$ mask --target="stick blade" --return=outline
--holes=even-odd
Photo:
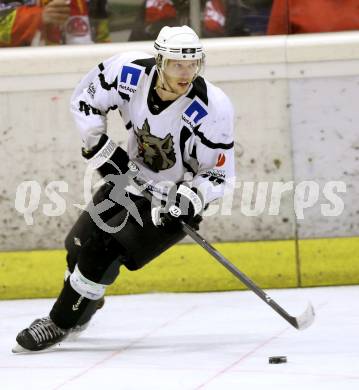
[[[315,313],[314,308],[310,302],[309,302],[307,307],[305,311],[300,315],[296,317],[293,317],[293,326],[297,328],[298,330],[302,330],[307,328],[313,324],[315,317]]]

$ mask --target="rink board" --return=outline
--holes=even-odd
[[[215,245],[218,250],[242,271],[263,288],[284,288],[302,286],[314,286],[355,284],[359,283],[359,237],[326,239],[300,240],[296,248],[296,242],[291,240],[241,243],[223,243]],[[246,288],[220,264],[196,244],[181,244],[173,247],[142,269],[135,272],[127,271],[123,266],[117,281],[107,289],[107,294],[126,294],[152,292],[192,292],[238,290]],[[53,297],[57,295],[61,287],[65,268],[65,251],[61,250],[14,252],[0,252],[0,266],[1,272],[0,299]]]

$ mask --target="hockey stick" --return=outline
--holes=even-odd
[[[300,315],[295,317],[291,315],[285,310],[249,278],[229,261],[218,251],[210,244],[195,230],[183,221],[180,220],[183,230],[197,243],[202,247],[214,258],[243,283],[247,288],[251,290],[282,317],[294,327],[299,330],[302,330],[308,327],[314,322],[315,316],[315,312],[311,303],[309,303],[305,311]],[[148,184],[149,183],[137,176],[132,179],[133,183],[135,183],[137,189],[141,191],[145,198],[152,202],[153,195],[147,190]]]
[[[258,296],[288,322],[294,327],[299,330],[302,330],[308,327],[313,323],[315,316],[314,307],[309,303],[305,311],[300,315],[296,317],[292,316],[279,305],[248,277],[230,262],[225,257],[203,238],[192,228],[184,222],[180,221],[185,232],[197,243],[201,246],[213,257],[225,267],[229,271]]]

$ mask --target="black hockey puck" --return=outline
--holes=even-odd
[[[269,364],[277,364],[286,363],[287,361],[287,357],[285,356],[271,356],[273,357],[269,357]]]

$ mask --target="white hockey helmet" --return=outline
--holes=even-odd
[[[162,28],[154,44],[155,57],[156,61],[157,69],[162,84],[164,84],[164,74],[168,60],[193,60],[197,61],[197,66],[192,81],[196,78],[203,68],[205,55],[204,55],[202,43],[201,43],[197,34],[188,26],[185,25],[180,27],[172,27],[166,26]]]
[[[163,59],[184,60],[203,60],[204,55],[203,52],[203,47],[197,34],[188,26],[185,25],[180,27],[170,27],[166,26],[162,28],[154,44],[155,53],[155,57],[161,56]]]

